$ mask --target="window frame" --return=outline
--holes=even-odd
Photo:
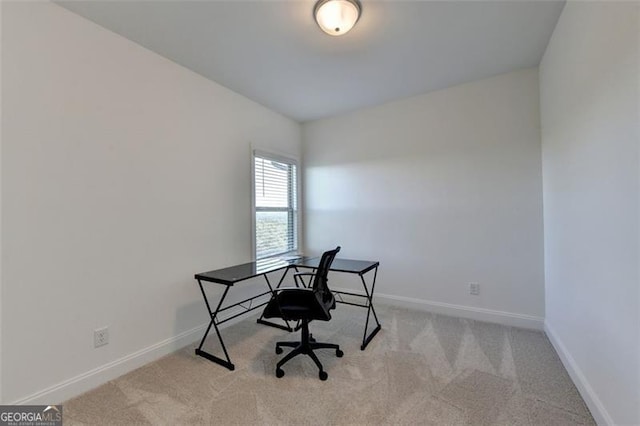
[[[254,261],[296,254],[298,253],[301,246],[301,210],[300,206],[301,202],[301,173],[298,159],[288,155],[284,155],[252,148],[251,157],[251,229],[252,257]],[[280,208],[256,208],[256,176],[255,161],[256,157],[295,166],[295,173],[293,177],[295,180],[295,196],[296,202],[293,208],[284,207]],[[292,211],[293,222],[293,230],[294,246],[292,250],[274,254],[257,259],[257,253],[256,214],[259,210],[262,211]],[[289,198],[293,197],[293,193],[289,193]]]

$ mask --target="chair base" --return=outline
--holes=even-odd
[[[276,368],[276,376],[279,378],[284,376],[284,372],[281,367],[290,360],[295,357],[302,354],[309,356],[315,363],[319,370],[319,379],[324,380],[328,379],[328,374],[324,371],[323,366],[314,352],[315,349],[336,349],[336,357],[342,357],[344,353],[337,344],[316,342],[309,333],[308,324],[308,320],[303,320],[301,327],[301,341],[285,341],[276,343],[276,354],[282,353],[282,347],[292,347],[293,349],[278,362]]]

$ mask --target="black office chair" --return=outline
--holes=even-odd
[[[317,349],[325,348],[336,349],[336,357],[342,357],[343,353],[337,344],[324,343],[316,342],[310,333],[308,325],[311,320],[329,321],[331,319],[330,310],[335,308],[335,299],[327,284],[327,276],[331,265],[336,255],[340,250],[339,245],[336,249],[323,253],[315,273],[302,273],[294,275],[297,287],[276,289],[274,295],[265,308],[264,317],[269,318],[280,318],[287,320],[301,321],[301,341],[276,342],[276,354],[282,353],[282,347],[293,347],[294,349],[285,356],[277,363],[276,376],[279,378],[284,376],[284,372],[281,367],[291,359],[300,354],[306,354],[312,359],[319,369],[319,376],[320,380],[326,380],[328,376],[319,360],[313,351]],[[302,276],[313,276],[312,286],[305,288]]]

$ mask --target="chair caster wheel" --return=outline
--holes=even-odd
[[[276,377],[279,378],[283,377],[285,373],[284,372],[282,369],[278,368],[276,370]]]
[[[320,380],[324,381],[327,380],[328,376],[328,375],[325,371],[321,371],[320,370],[319,375]]]
[[[336,356],[340,358],[341,357],[343,357],[344,353],[342,350],[338,349],[336,351]]]
[[[284,351],[283,350],[281,347],[277,346],[276,347],[275,351],[277,355],[278,354],[280,354]]]

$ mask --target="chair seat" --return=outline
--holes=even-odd
[[[309,306],[293,305],[288,305],[285,307],[281,308],[282,314],[282,318],[288,320],[297,320],[308,317],[312,310]]]
[[[281,318],[287,320],[313,319],[327,321],[331,319],[329,310],[335,308],[335,301],[332,297],[325,302],[322,296],[308,288],[284,288],[278,290],[275,296],[270,300],[265,308],[264,313],[264,318]]]

